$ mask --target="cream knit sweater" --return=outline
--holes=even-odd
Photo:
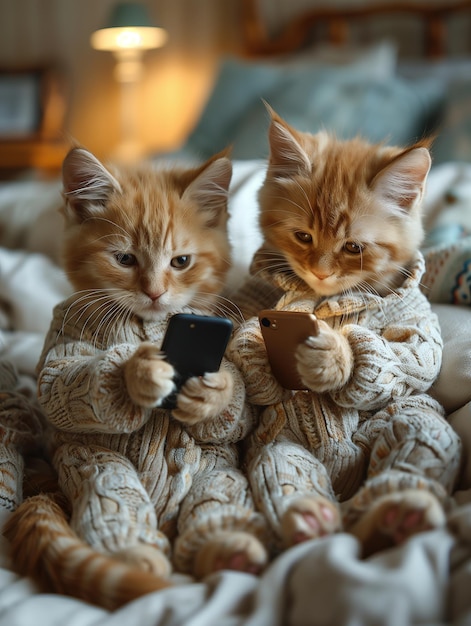
[[[40,411],[35,398],[28,388],[22,385],[15,367],[8,360],[0,360],[0,507],[13,511],[23,501],[23,484],[24,456],[41,454],[44,419]]]
[[[315,493],[341,501],[353,498],[345,518],[347,526],[365,512],[379,495],[408,488],[429,488],[443,501],[455,481],[460,459],[460,442],[445,420],[442,408],[426,393],[440,371],[442,343],[438,321],[418,286],[424,270],[423,257],[418,254],[408,276],[399,289],[384,298],[363,292],[317,299],[305,283],[289,274],[264,269],[263,253],[255,256],[252,267],[258,278],[256,291],[259,295],[259,310],[268,306],[270,294],[282,295],[272,308],[312,312],[347,338],[354,356],[354,371],[348,382],[338,390],[319,394],[307,391],[292,392],[282,388],[273,377],[268,363],[257,317],[252,317],[236,333],[230,347],[230,356],[243,372],[249,400],[261,408],[260,422],[249,443],[247,460],[249,475],[256,502],[268,518],[275,533],[280,536],[280,518],[293,497]],[[256,304],[246,301],[245,310],[256,310]],[[264,289],[259,278],[266,280]],[[251,292],[246,286],[245,295]]]
[[[177,562],[180,569],[187,570],[198,547],[219,528],[259,532],[261,516],[255,514],[245,478],[238,469],[238,456],[235,444],[254,427],[255,412],[246,404],[244,384],[239,371],[229,360],[223,359],[222,367],[231,371],[234,381],[234,394],[229,406],[218,418],[193,425],[182,424],[173,418],[169,410],[136,406],[128,395],[124,379],[123,367],[141,341],[150,341],[161,344],[167,321],[151,322],[132,317],[123,325],[111,327],[97,316],[90,315],[85,325],[79,297],[73,297],[56,307],[38,367],[39,400],[49,423],[49,448],[62,488],[73,505],[72,525],[81,537],[98,549],[113,552],[139,542],[155,544],[168,553],[169,543],[178,530],[180,535]],[[218,485],[217,489],[201,491],[200,483]],[[184,515],[179,518],[180,508],[185,500]]]

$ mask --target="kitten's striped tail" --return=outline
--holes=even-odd
[[[10,554],[16,571],[22,575],[29,576],[37,582],[43,591],[60,593],[75,597],[108,609],[113,610],[142,595],[172,586],[170,581],[96,551],[78,537],[70,527],[66,513],[67,505],[62,494],[58,492],[35,495],[26,499],[9,518],[2,531],[10,543]]]

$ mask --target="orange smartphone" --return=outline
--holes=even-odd
[[[310,336],[318,335],[318,323],[314,314],[305,312],[268,310],[261,310],[258,316],[262,334],[264,340],[268,358],[273,374],[281,385],[285,388],[294,390],[305,389],[299,377],[296,366],[295,351],[298,345],[302,343]]]

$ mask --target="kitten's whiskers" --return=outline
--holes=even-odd
[[[226,297],[221,295],[217,295],[212,307],[218,313],[224,317],[228,317],[238,322],[243,323],[245,320],[240,308],[233,301]],[[194,297],[192,302],[197,306],[200,305],[199,296],[209,295],[214,297],[214,294],[201,292]]]
[[[65,333],[65,324],[73,322],[76,326],[80,321],[81,329],[79,341],[82,341],[87,328],[88,323],[92,318],[100,320],[94,334],[93,340],[95,347],[99,332],[102,326],[109,317],[111,323],[119,323],[121,318],[128,308],[120,307],[116,300],[111,296],[113,292],[120,292],[120,289],[107,288],[105,289],[85,290],[82,292],[76,292],[75,296],[82,295],[71,302],[64,315],[61,329],[57,336]]]

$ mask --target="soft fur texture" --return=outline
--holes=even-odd
[[[242,376],[226,358],[217,372],[189,379],[178,393],[174,411],[158,408],[174,388],[174,371],[159,348],[169,317],[175,312],[230,313],[220,294],[231,262],[227,234],[227,193],[231,177],[231,163],[225,154],[217,155],[197,169],[158,169],[146,165],[133,169],[107,169],[87,150],[75,147],[64,160],[63,172],[65,232],[64,265],[76,293],[56,307],[38,367],[39,400],[49,423],[47,446],[71,515],[69,524],[58,506],[64,499],[58,495],[29,497],[15,512],[5,531],[12,544],[12,557],[21,572],[33,576],[53,590],[68,593],[113,608],[137,596],[169,585],[168,577],[173,566],[181,572],[201,576],[222,568],[258,571],[268,559],[262,543],[264,524],[260,514],[255,513],[246,479],[238,468],[237,442],[253,428],[255,413],[246,403]],[[94,583],[97,567],[100,572],[99,591]],[[135,577],[135,567],[144,571]]]
[[[370,145],[358,138],[344,143],[323,132],[313,135],[289,129],[275,116],[270,128],[271,157],[266,182],[260,192],[261,222],[268,254],[272,251],[288,263],[294,272],[309,285],[316,294],[328,296],[359,287],[383,295],[403,281],[403,268],[407,267],[423,239],[420,208],[426,179],[431,163],[426,141],[408,149]]]
[[[257,299],[249,305],[252,311],[270,307],[315,313],[319,321],[319,334],[308,339],[296,349],[297,368],[307,390],[294,392],[281,388],[270,371],[257,318],[253,318],[240,328],[231,346],[231,356],[244,373],[248,398],[262,409],[260,423],[250,440],[247,459],[249,476],[257,505],[265,513],[280,548],[346,528],[360,537],[366,554],[398,542],[419,531],[444,525],[444,511],[459,469],[460,441],[445,420],[443,408],[426,393],[440,371],[442,344],[438,322],[419,286],[425,263],[418,250],[422,240],[421,203],[431,161],[426,141],[407,148],[372,145],[358,138],[343,142],[325,133],[299,133],[271,111],[269,167],[260,194],[260,223],[265,241],[253,260]]]

